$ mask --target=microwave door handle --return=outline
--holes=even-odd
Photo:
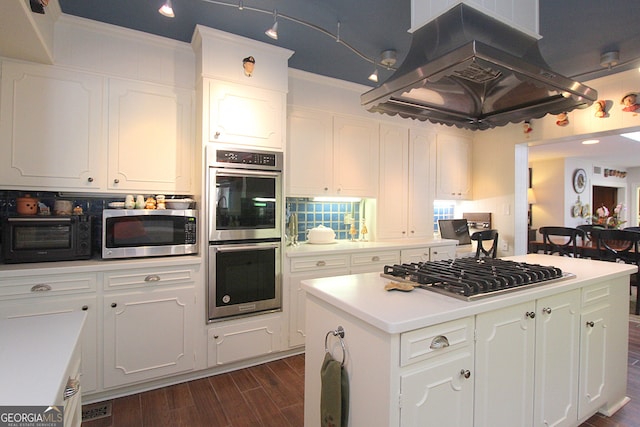
[[[272,243],[274,244],[258,245],[244,245],[238,246],[220,247],[216,247],[215,250],[219,252],[234,252],[250,250],[267,250],[276,249],[280,247],[280,243]]]

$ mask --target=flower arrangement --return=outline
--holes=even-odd
[[[604,205],[596,209],[596,214],[592,218],[592,224],[597,225],[608,228],[617,229],[626,222],[620,219],[624,208],[623,204],[618,204],[613,209],[611,214],[608,208]]]

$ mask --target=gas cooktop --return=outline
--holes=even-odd
[[[557,267],[506,260],[489,258],[462,258],[460,259],[389,265],[385,266],[381,276],[392,280],[411,283],[415,286],[464,300],[470,301],[551,283],[576,277],[572,274],[564,272]]]

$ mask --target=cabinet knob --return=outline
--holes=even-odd
[[[116,184],[120,183],[119,182],[119,178],[118,180],[117,178],[112,181]]]
[[[471,374],[472,373],[468,370],[463,369],[460,371],[460,375],[464,377],[466,379],[470,378]]]
[[[413,230],[411,230],[410,233],[413,234],[416,232]]]
[[[92,177],[88,177],[87,181],[91,183],[94,182],[94,178]]]
[[[220,136],[221,135],[219,131],[217,131],[216,133],[215,131],[214,138],[214,139],[218,139]]]
[[[51,291],[51,286],[47,284],[38,284],[31,287],[31,292],[40,292]]]
[[[546,307],[542,309],[543,313],[547,314],[551,314],[552,313],[552,309],[550,307]]]
[[[535,318],[535,312],[527,312],[526,311],[525,316],[530,318],[533,319]]]
[[[406,234],[406,231],[403,230],[402,233],[403,235]]]
[[[213,337],[214,339],[218,339],[220,337],[218,335],[214,335]]]
[[[88,310],[88,306],[87,305],[83,305],[81,309],[84,311],[87,311]]]
[[[596,324],[592,321],[587,321],[586,324],[586,326],[593,328],[595,325]]]
[[[113,302],[115,303],[111,303],[111,307],[113,308],[117,307],[117,303]]]
[[[329,190],[328,187],[324,187],[324,190],[325,192]]]

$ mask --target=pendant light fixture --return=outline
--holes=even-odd
[[[162,15],[170,18],[174,18],[176,16],[175,15],[172,8],[172,4],[171,0],[166,0],[164,4],[162,5],[158,11]]]
[[[378,81],[378,71],[376,66],[373,72],[372,72],[368,78],[371,81],[377,83]]]
[[[278,31],[277,33],[278,27],[277,14],[277,10],[274,9],[274,14],[273,12],[274,18],[274,24],[269,29],[265,31],[265,34],[269,37],[275,40],[278,40]]]

